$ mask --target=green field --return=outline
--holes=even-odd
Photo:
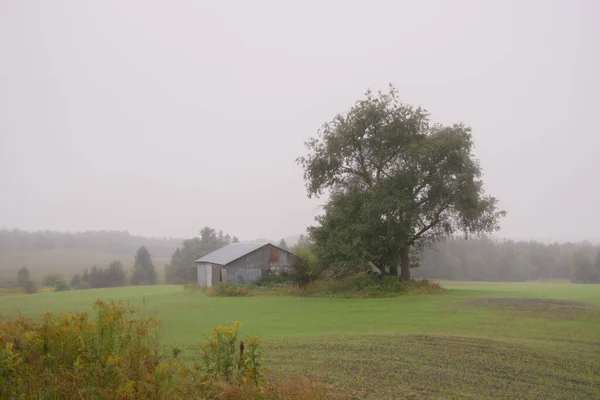
[[[187,292],[178,286],[133,287],[0,297],[0,314],[5,317],[21,314],[28,317],[38,317],[47,311],[89,310],[96,298],[121,300],[140,307],[163,322],[162,332],[165,345],[183,348],[186,359],[194,360],[203,334],[216,325],[229,325],[235,320],[243,321],[242,333],[265,338],[267,361],[273,372],[287,377],[308,376],[326,385],[333,391],[355,398],[379,399],[384,398],[600,398],[600,285],[576,285],[564,283],[518,283],[514,284],[443,282],[446,293],[439,295],[415,295],[385,299],[342,299],[279,297],[215,298],[196,292]]]

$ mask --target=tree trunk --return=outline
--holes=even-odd
[[[410,279],[410,267],[409,250],[408,246],[401,251],[400,263],[401,268],[401,272],[400,279],[403,281],[409,281]]]

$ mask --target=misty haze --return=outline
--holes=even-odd
[[[600,104],[600,1],[586,0],[477,1],[473,0],[277,2],[140,1],[0,0],[0,372],[0,399],[25,398],[395,399],[400,398],[600,398],[600,215],[597,211],[600,137],[593,119]]]

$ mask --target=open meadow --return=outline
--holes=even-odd
[[[0,297],[0,315],[5,318],[19,314],[36,319],[46,312],[91,310],[95,299],[120,300],[139,308],[162,321],[162,335],[164,346],[181,348],[184,359],[192,361],[198,356],[198,346],[212,327],[242,321],[242,334],[260,336],[265,342],[266,363],[274,374],[291,377],[308,376],[338,394],[352,398],[384,399],[405,398],[600,398],[600,285],[557,283],[499,283],[443,282],[446,292],[438,295],[411,295],[381,299],[339,299],[281,296],[234,297],[209,297],[201,292],[186,291],[180,286],[147,286],[6,296]]]

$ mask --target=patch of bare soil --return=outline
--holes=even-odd
[[[479,308],[486,308],[496,310],[508,311],[520,314],[524,316],[531,317],[551,318],[572,320],[581,318],[584,314],[596,310],[595,306],[590,304],[579,302],[564,300],[525,298],[477,298],[468,300],[466,304]]]

